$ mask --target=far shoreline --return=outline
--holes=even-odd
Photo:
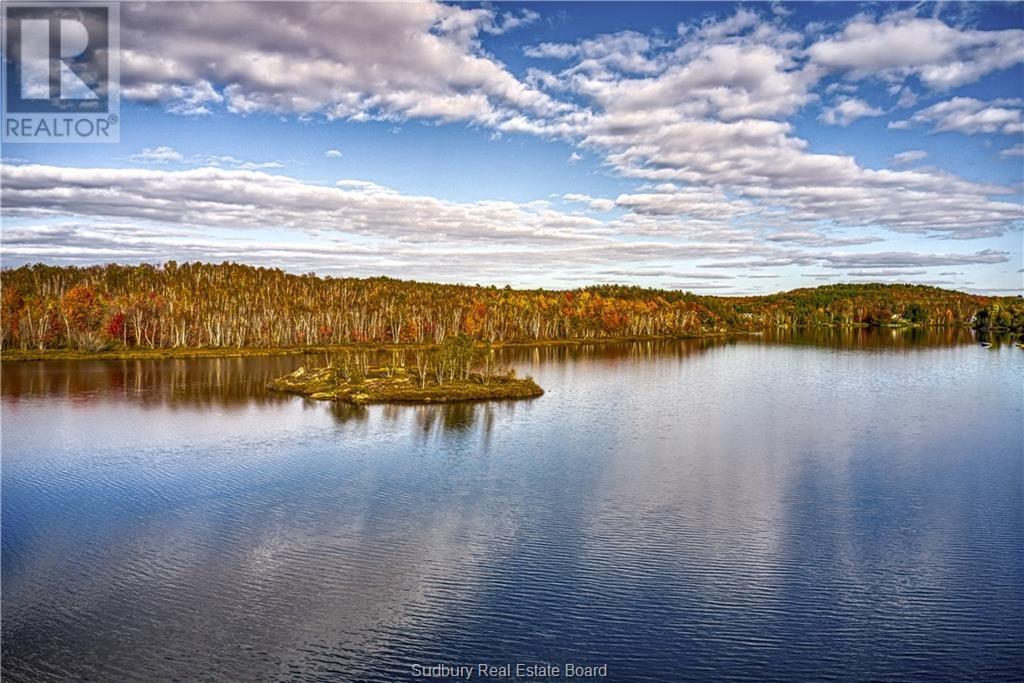
[[[133,360],[168,359],[225,358],[327,354],[348,351],[387,352],[425,350],[436,348],[439,344],[429,343],[419,343],[353,342],[348,344],[283,347],[224,347],[136,348],[90,352],[70,349],[22,350],[16,349],[0,351],[0,362],[20,362],[54,360]],[[590,339],[566,339],[500,342],[491,342],[491,348],[495,349],[515,347],[520,348],[560,346],[569,346],[691,339],[707,339],[754,334],[758,331],[731,331],[698,335],[671,335],[624,337],[605,337]]]
[[[350,351],[373,352],[394,352],[436,349],[437,343],[422,343],[352,342],[344,344],[283,347],[199,347],[114,349],[101,351],[86,351],[70,349],[52,349],[32,350],[12,349],[0,351],[0,363],[45,361],[134,360],[154,360],[263,357],[329,354]],[[964,325],[925,325],[913,324],[885,325],[853,324],[845,325],[778,326],[769,328],[729,330],[696,335],[692,334],[582,338],[497,342],[491,342],[491,349],[602,345],[657,341],[720,339],[734,337],[759,336],[770,330],[804,331],[811,330],[847,330],[870,329],[907,330],[916,329],[955,330],[1015,336],[1020,334],[1008,329],[979,329]]]

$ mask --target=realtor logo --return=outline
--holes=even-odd
[[[118,142],[120,129],[118,78],[119,20],[117,3],[21,2],[4,2],[4,23],[3,116],[2,140],[6,143],[23,142]]]

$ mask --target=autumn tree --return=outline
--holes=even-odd
[[[87,285],[78,285],[67,291],[61,298],[60,310],[65,327],[68,341],[83,350],[98,350],[102,344],[101,323],[103,319],[103,306],[95,290]]]

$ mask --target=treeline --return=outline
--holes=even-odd
[[[459,335],[490,342],[698,335],[773,327],[915,324],[1024,330],[1024,303],[1020,297],[985,297],[931,287],[907,285],[832,285],[758,297],[719,297],[633,287],[598,286],[568,291],[534,290],[410,282],[386,278],[353,279],[288,274],[283,271],[236,264],[170,263],[164,265],[67,267],[32,265],[0,272],[2,349],[72,348],[88,351],[115,348],[287,347],[335,345],[360,342],[438,344]]]

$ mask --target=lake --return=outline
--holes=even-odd
[[[4,680],[407,680],[418,666],[490,663],[608,665],[608,679],[629,681],[1024,680],[1024,351],[1006,342],[982,349],[967,331],[857,330],[831,333],[505,350],[506,361],[536,378],[547,394],[533,401],[452,405],[351,407],[264,392],[264,382],[312,361],[303,357],[11,363],[2,365],[2,652]]]

